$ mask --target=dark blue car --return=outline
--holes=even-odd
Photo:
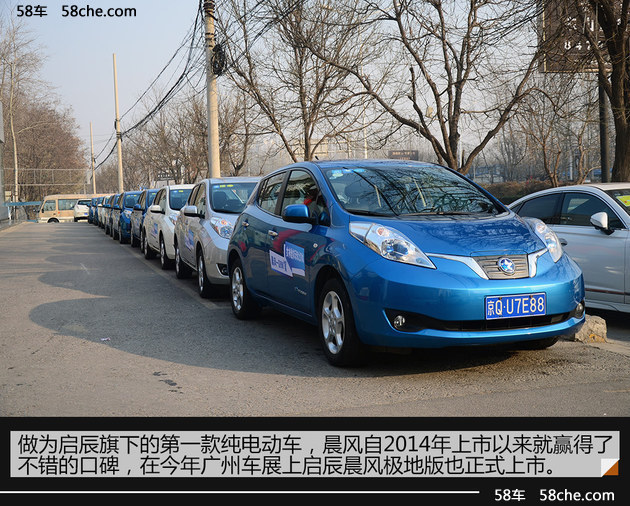
[[[104,228],[105,234],[112,236],[113,235],[112,216],[115,206],[119,199],[120,194],[116,194],[108,196],[104,202],[103,206],[104,222]]]
[[[555,343],[560,336],[573,335],[584,322],[584,287],[581,269],[564,251],[556,235],[541,220],[521,218],[479,186],[457,172],[435,164],[393,160],[296,162],[263,178],[236,222],[227,250],[232,310],[238,319],[254,317],[262,306],[269,306],[316,325],[325,356],[332,365],[356,365],[364,360],[368,346],[391,348],[430,348],[507,343],[529,348],[545,348]]]
[[[90,204],[88,218],[88,223],[90,223],[98,226],[98,206],[102,201],[104,197],[93,197]]]
[[[144,219],[146,213],[149,206],[151,206],[159,189],[144,189],[141,193],[137,203],[135,204],[131,214],[130,225],[130,244],[132,247],[136,247],[140,245],[140,241]]]
[[[112,210],[112,219],[113,227],[112,236],[114,240],[118,239],[121,244],[130,240],[131,213],[141,194],[141,191],[127,191],[120,194],[119,198]]]

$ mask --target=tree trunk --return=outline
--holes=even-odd
[[[616,120],[615,123],[616,134],[615,155],[614,163],[612,169],[611,181],[616,182],[626,182],[630,181],[630,129],[628,123]]]

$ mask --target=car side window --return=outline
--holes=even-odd
[[[523,203],[518,212],[519,215],[523,217],[532,217],[537,218],[548,224],[558,224],[557,210],[561,194],[550,194],[531,199]]]
[[[144,205],[146,198],[146,192],[143,192],[140,197],[138,203],[142,209],[144,206]]]
[[[43,212],[50,211],[55,211],[56,209],[56,202],[53,200],[47,200],[49,201],[45,201],[45,202],[42,209]]]
[[[160,190],[156,196],[155,203],[160,206],[161,211],[165,211],[165,204],[166,194],[165,190]]]
[[[276,207],[280,196],[280,192],[285,176],[286,172],[282,172],[273,176],[272,176],[265,180],[261,187],[258,197],[258,205],[264,210],[272,214],[275,214]]]
[[[595,196],[589,194],[576,192],[566,193],[563,202],[560,217],[560,225],[591,226],[590,217],[594,214],[600,212],[607,212],[609,223],[609,227],[614,228],[623,228],[622,222],[610,208],[607,204]]]
[[[197,208],[197,211],[201,218],[205,218],[206,212],[206,197],[205,184],[201,184],[198,188],[197,194],[195,199],[194,204]]]
[[[325,209],[324,201],[316,182],[308,172],[301,170],[295,170],[291,172],[284,192],[282,204],[282,212],[288,205],[297,204],[305,204],[309,209],[311,216],[318,217]]]

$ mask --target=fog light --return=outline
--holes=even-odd
[[[397,329],[401,330],[404,326],[406,321],[404,316],[400,315],[398,315],[394,318],[393,322],[393,326]]]
[[[580,318],[583,316],[585,308],[583,303],[579,302],[574,311],[575,317]]]

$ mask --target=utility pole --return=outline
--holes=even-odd
[[[95,167],[93,140],[92,122],[90,122],[90,128],[91,150],[91,158],[92,180],[92,190],[93,194],[96,194],[95,172]]]
[[[206,52],[207,109],[208,149],[208,155],[209,177],[221,177],[220,168],[219,142],[218,125],[218,105],[216,76],[214,73],[212,64],[213,60],[215,44],[214,21],[214,12],[215,2],[212,0],[204,0],[205,28]]]
[[[115,103],[115,120],[117,143],[118,167],[118,189],[120,194],[124,191],[123,180],[122,151],[121,148],[121,141],[120,120],[119,115],[118,92],[117,78],[116,61],[116,57],[114,53],[113,56],[114,85]]]
[[[609,159],[609,145],[608,122],[609,122],[607,98],[604,88],[598,79],[599,105],[600,137],[601,174],[601,182],[610,182]]]

